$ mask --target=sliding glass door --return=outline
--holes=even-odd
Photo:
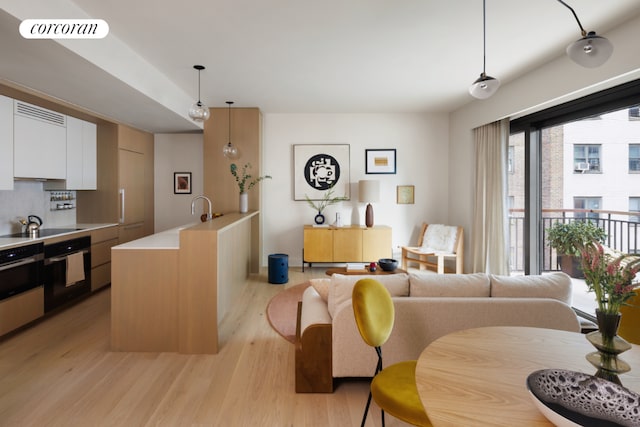
[[[607,233],[605,244],[612,249],[627,253],[640,253],[640,83],[634,83],[513,121],[508,153],[508,189],[510,232],[510,266],[512,274],[537,274],[559,270],[556,251],[548,246],[547,230],[556,222],[591,221]],[[583,278],[574,277],[574,307],[592,315],[595,308],[595,297],[588,293]]]

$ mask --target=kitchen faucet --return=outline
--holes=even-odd
[[[199,195],[199,196],[194,197],[191,204],[191,214],[194,215],[195,213],[195,204],[196,200],[201,199],[203,199],[207,201],[208,205],[208,212],[206,215],[206,219],[210,221],[213,217],[212,207],[212,203],[210,199],[207,197],[203,195]]]

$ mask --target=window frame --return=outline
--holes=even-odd
[[[540,151],[541,147],[540,134],[542,129],[603,114],[609,112],[640,105],[640,79],[632,81],[539,111],[510,121],[510,135],[524,131],[525,145],[525,187],[524,245],[524,274],[541,274],[542,268],[543,248],[541,242],[543,238],[541,215],[541,199],[540,182],[541,160]]]

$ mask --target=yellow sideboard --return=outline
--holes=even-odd
[[[303,264],[308,262],[310,267],[313,263],[374,262],[381,258],[390,258],[392,254],[392,229],[388,226],[376,226],[369,228],[362,226],[334,227],[316,227],[309,225],[304,225]]]

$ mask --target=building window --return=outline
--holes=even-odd
[[[602,199],[601,197],[574,197],[574,209],[595,210],[601,210]],[[574,215],[575,218],[599,219],[599,213],[585,212],[575,212]]]
[[[640,144],[629,144],[629,173],[635,173],[640,172]]]
[[[640,106],[636,105],[637,106],[630,107],[628,111],[628,114],[629,120],[640,120]]]
[[[508,147],[508,173],[512,173],[511,174],[515,173],[515,168],[514,164],[515,158],[514,160],[515,152],[515,147],[511,145],[511,146]]]
[[[637,212],[640,214],[640,197],[629,197],[629,212]],[[629,217],[629,221],[634,222],[640,223],[640,215],[631,215]]]
[[[601,145],[597,144],[574,144],[574,173],[601,173],[601,164],[600,160],[601,156]]]

